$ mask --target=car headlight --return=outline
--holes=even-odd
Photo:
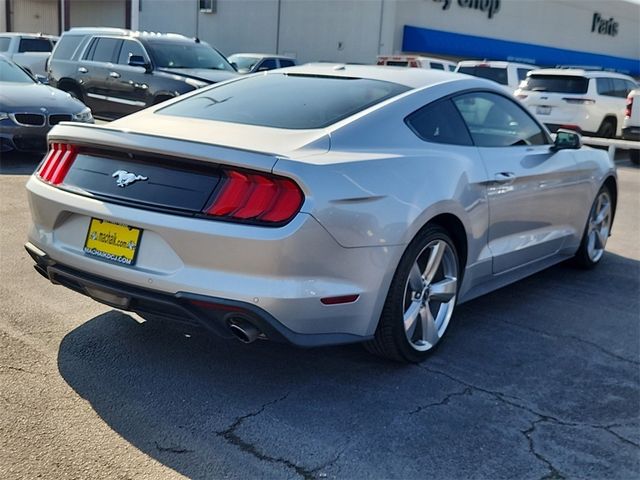
[[[80,112],[72,115],[72,120],[75,121],[80,122],[89,123],[93,122],[93,117],[90,109],[87,107]]]
[[[9,117],[8,113],[4,112],[0,112],[0,121],[4,120],[9,118]]]
[[[197,89],[202,88],[209,85],[210,83],[202,81],[189,78],[185,78],[185,83]]]

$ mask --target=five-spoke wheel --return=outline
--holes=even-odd
[[[449,324],[456,302],[460,269],[458,255],[454,243],[446,230],[436,225],[429,225],[422,230],[411,243],[403,255],[391,285],[374,339],[366,345],[369,350],[379,355],[401,361],[417,362],[422,361],[441,340]]]

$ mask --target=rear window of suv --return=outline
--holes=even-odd
[[[355,78],[294,74],[271,74],[249,77],[207,89],[160,110],[160,114],[287,129],[308,129],[323,128],[376,104],[409,90],[407,86],[385,81]]]
[[[531,75],[522,83],[520,88],[525,90],[558,93],[581,94],[587,93],[589,83],[589,79],[581,76],[559,75]]]
[[[82,39],[88,37],[85,35],[72,35],[64,34],[57,44],[53,54],[53,58],[58,59],[66,60],[70,59],[76,50],[80,43]]]
[[[502,68],[483,66],[462,66],[458,69],[458,73],[461,73],[491,80],[503,85],[508,85],[508,76],[506,68]]]

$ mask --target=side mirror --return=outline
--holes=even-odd
[[[42,84],[47,85],[49,84],[48,77],[38,74],[35,75],[37,81]]]
[[[143,56],[139,55],[132,55],[129,57],[128,64],[130,66],[139,67],[143,67],[147,73],[151,71],[151,64],[147,63]]]
[[[581,138],[580,134],[574,131],[562,129],[559,129],[556,134],[556,137],[554,143],[553,150],[557,151],[565,149],[580,149],[582,145]]]

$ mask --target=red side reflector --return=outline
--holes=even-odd
[[[78,149],[76,146],[65,144],[53,143],[38,172],[37,175],[45,181],[54,185],[58,185],[62,183],[78,153]]]
[[[326,297],[321,299],[321,302],[326,305],[334,305],[339,304],[352,303],[356,301],[359,297],[359,295],[355,294],[353,295],[349,295],[333,297]]]

